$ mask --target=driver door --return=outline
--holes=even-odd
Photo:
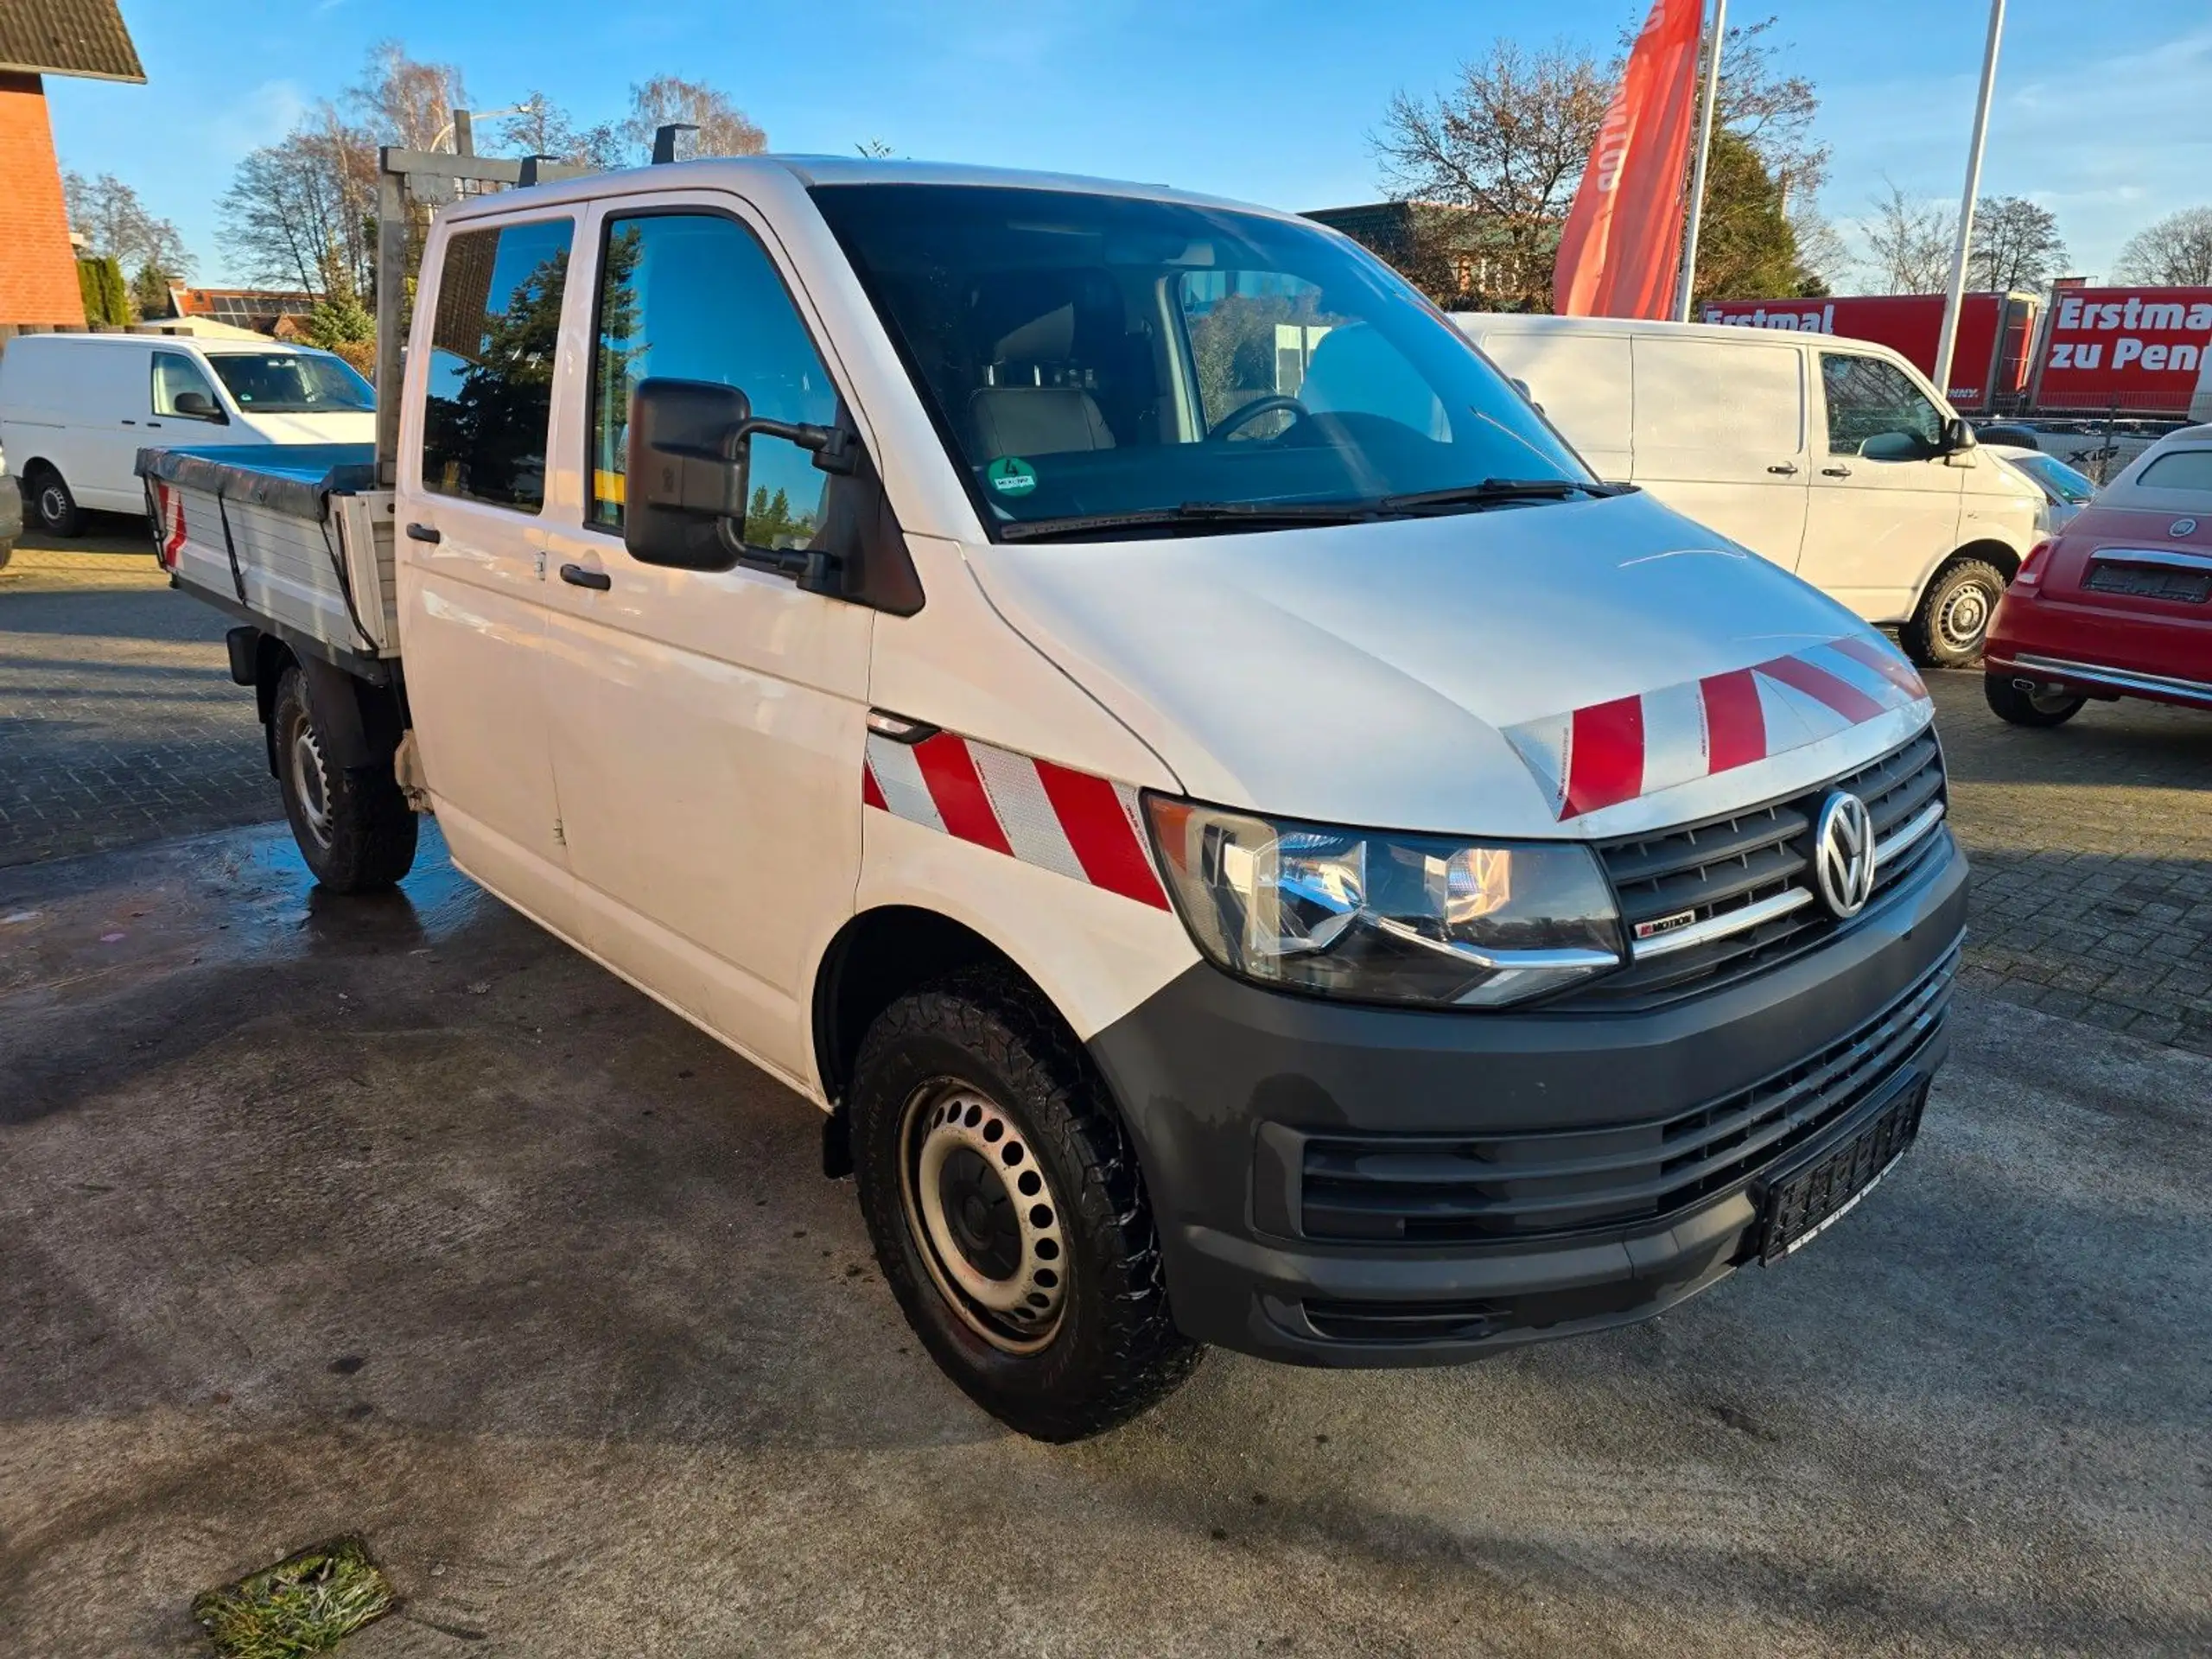
[[[1945,416],[1927,392],[1897,365],[1872,354],[1824,349],[1819,352],[1819,404],[1825,431],[1817,435],[1806,534],[1797,574],[1871,621],[1897,621],[1910,613],[1923,575],[1955,548],[1966,472],[1948,464],[1940,453]]]

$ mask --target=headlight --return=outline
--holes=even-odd
[[[1201,950],[1218,965],[1249,980],[1356,1000],[1492,1008],[1549,993],[1617,966],[1622,962],[1616,904],[1592,854],[1579,843],[1478,842],[1454,837],[1385,834],[1268,818],[1147,795],[1154,837],[1179,911]]]

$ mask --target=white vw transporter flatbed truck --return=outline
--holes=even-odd
[[[382,378],[382,454],[144,453],[150,519],[177,584],[234,613],[232,670],[258,696],[287,811],[309,867],[341,893],[398,881],[427,810],[470,877],[823,1107],[827,1168],[852,1173],[885,1276],[931,1354],[985,1408],[1031,1435],[1065,1440],[1119,1423],[1175,1387],[1209,1342],[1297,1363],[1433,1363],[1635,1321],[1814,1238],[1909,1147],[1939,1060],[1967,899],[1926,690],[1879,634],[1792,575],[1590,468],[1443,315],[1350,241],[1301,219],[1141,185],[897,163],[758,158],[658,166],[472,196],[430,225],[404,369],[394,321]]]

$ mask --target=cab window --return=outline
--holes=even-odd
[[[534,512],[542,508],[556,340],[573,224],[566,219],[458,232],[447,243],[435,301],[423,422],[422,469],[423,487],[434,493]]]
[[[754,416],[794,423],[835,424],[839,414],[838,398],[804,324],[766,252],[744,225],[718,213],[668,213],[610,219],[605,229],[596,308],[598,338],[593,378],[588,524],[615,531],[622,528],[630,395],[647,378],[715,382],[743,391]],[[742,539],[755,548],[807,546],[821,524],[827,476],[813,466],[810,454],[784,440],[757,434],[750,444],[750,493]]]
[[[215,422],[226,419],[208,378],[191,358],[176,352],[155,352],[152,358],[152,410],[157,416]]]
[[[1930,459],[1942,453],[1943,419],[1931,401],[1893,364],[1873,357],[1824,352],[1821,355],[1822,381],[1827,407],[1829,454],[1882,461],[1919,461]]]

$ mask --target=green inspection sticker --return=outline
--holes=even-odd
[[[1027,462],[1017,457],[1008,456],[995,461],[987,470],[987,476],[993,489],[1002,495],[1024,495],[1034,490],[1037,480],[1034,470]]]

